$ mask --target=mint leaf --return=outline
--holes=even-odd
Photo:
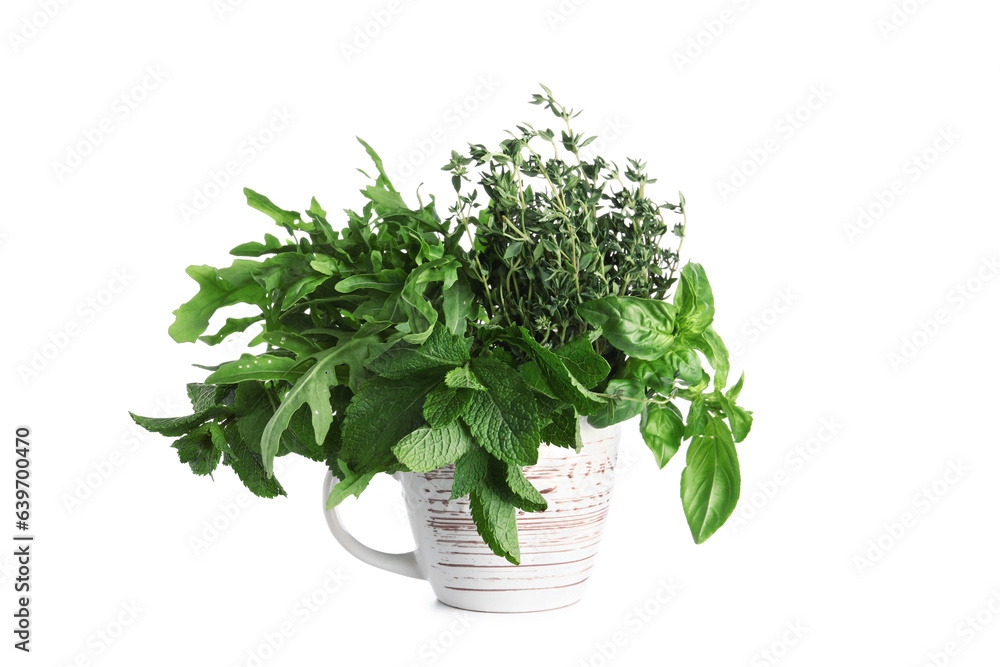
[[[511,330],[509,340],[529,353],[534,360],[542,377],[554,396],[573,405],[580,414],[588,415],[597,412],[605,403],[604,399],[592,393],[572,375],[561,358],[547,348],[539,344],[525,328],[520,326]]]
[[[456,461],[453,484],[450,499],[454,500],[468,495],[476,486],[486,478],[491,457],[481,446],[474,444],[466,453]]]
[[[686,467],[681,476],[681,497],[686,517],[696,543],[701,544],[722,526],[735,509],[740,495],[740,473],[735,446],[729,429],[721,419],[713,416],[707,422],[705,433],[694,438],[688,450]]]
[[[470,450],[473,444],[471,436],[463,423],[453,422],[442,428],[421,427],[415,430],[401,439],[392,449],[397,459],[411,472],[429,472],[453,463]]]
[[[467,389],[479,391],[485,391],[486,389],[476,378],[469,367],[467,365],[448,372],[445,377],[445,382],[448,387],[459,389]]]
[[[179,437],[199,427],[207,421],[214,419],[231,415],[234,411],[227,407],[211,407],[194,414],[182,417],[154,418],[143,417],[130,413],[131,417],[138,425],[151,432],[158,433],[167,437]]]
[[[515,565],[520,564],[520,555],[517,532],[515,506],[492,489],[488,483],[482,482],[470,492],[470,510],[478,532],[494,553]]]
[[[371,361],[368,368],[384,377],[395,379],[453,368],[463,365],[469,358],[469,352],[465,340],[452,334],[442,327],[436,327],[423,345],[418,346],[402,341]]]
[[[684,432],[684,422],[681,413],[673,404],[663,405],[650,404],[643,412],[640,424],[640,431],[646,444],[654,454],[658,465],[662,469],[679,450]]]
[[[472,398],[463,416],[477,442],[496,457],[511,463],[529,465],[537,462],[540,438],[537,407],[530,388],[516,371],[508,366],[491,358],[478,358],[471,361],[471,367],[477,379],[488,390],[484,392],[473,392]]]
[[[547,502],[538,490],[527,480],[519,466],[510,464],[494,459],[491,463],[489,473],[493,488],[504,496],[507,501],[528,512],[539,512],[547,509]]]
[[[551,416],[551,422],[542,429],[542,440],[552,445],[572,449],[578,452],[583,448],[579,417],[574,409],[555,411]]]
[[[465,410],[472,398],[472,391],[468,389],[454,389],[442,383],[433,389],[427,396],[423,410],[424,417],[431,427],[438,428],[447,426],[455,421]]]
[[[197,383],[188,383],[187,388],[187,393],[195,412],[202,412],[213,407],[227,407],[233,404],[235,385],[213,385]]]
[[[186,463],[196,475],[209,475],[215,470],[221,460],[222,451],[217,448],[207,425],[205,425],[180,438],[172,445],[178,452],[181,463]]]
[[[436,385],[424,379],[390,380],[386,378],[378,377],[363,385],[346,408],[341,455],[354,471],[385,471],[395,468],[396,460],[392,448],[405,436],[424,423],[423,406],[426,395]]]
[[[223,464],[231,466],[245,486],[258,497],[269,498],[286,495],[285,491],[277,480],[270,476],[264,466],[260,452],[255,448],[251,448],[240,434],[236,424],[230,424],[223,429],[232,453],[224,455]]]
[[[341,479],[333,488],[326,502],[326,511],[331,510],[349,496],[359,497],[362,492],[366,489],[370,482],[377,473],[373,472],[359,474],[352,472],[345,462],[341,460],[337,462],[342,473],[336,476]]]
[[[587,334],[577,338],[555,351],[555,354],[562,358],[566,366],[580,384],[590,390],[607,377],[610,371],[610,366],[605,359],[594,351],[592,342]]]

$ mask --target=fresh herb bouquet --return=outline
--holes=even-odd
[[[132,418],[146,429],[174,438],[181,461],[203,476],[226,464],[257,496],[274,497],[286,493],[273,474],[275,458],[293,453],[326,465],[339,480],[328,501],[329,508],[363,491],[377,473],[426,472],[454,463],[453,499],[467,496],[479,534],[497,555],[520,562],[515,513],[545,511],[546,500],[523,475],[523,467],[537,463],[540,444],[580,449],[580,417],[601,428],[641,415],[640,430],[661,468],[689,441],[680,498],[695,541],[704,542],[732,515],[740,493],[740,474],[735,445],[750,431],[751,415],[736,404],[744,378],[728,388],[728,350],[712,327],[715,301],[704,270],[699,264],[678,264],[686,228],[685,203],[657,203],[648,197],[645,165],[630,159],[624,171],[601,157],[580,157],[594,138],[575,133],[570,123],[578,114],[563,107],[546,87],[531,102],[548,108],[566,127],[558,132],[522,124],[493,150],[474,144],[448,163],[457,200],[443,221],[431,201],[411,209],[391,183],[377,153],[362,141],[377,170],[360,212],[346,211],[346,227],[336,230],[315,198],[305,214],[284,210],[256,192],[245,190],[250,205],[271,217],[286,234],[235,247],[230,267],[191,266],[187,272],[201,286],[196,296],[177,310],[169,334],[177,341],[216,344],[257,324],[263,329],[248,345],[264,349],[212,368],[203,383],[187,385],[194,413],[180,418]],[[227,319],[215,334],[205,335],[213,314],[238,303],[256,308],[254,316]],[[676,252],[663,246],[665,236],[679,239]],[[677,405],[689,403],[686,417]]]

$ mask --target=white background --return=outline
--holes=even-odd
[[[994,2],[728,0],[663,3],[617,0],[481,3],[435,0],[345,3],[188,0],[166,3],[7,0],[0,16],[2,115],[3,424],[1,537],[12,535],[14,427],[29,424],[34,431],[34,653],[12,650],[12,548],[1,549],[3,665],[256,665],[350,664],[749,665],[988,665],[1000,655],[1000,562],[996,370],[997,260],[998,5]],[[300,462],[283,470],[287,499],[249,501],[231,471],[196,479],[162,438],[135,430],[126,412],[184,414],[184,385],[205,375],[189,365],[236,357],[240,349],[173,344],[167,333],[172,310],[195,293],[186,265],[225,263],[229,248],[273,230],[269,219],[246,207],[240,188],[250,185],[285,207],[302,210],[313,195],[331,212],[360,205],[367,159],[354,137],[363,136],[382,153],[402,192],[438,192],[443,212],[451,191],[441,165],[468,141],[494,143],[515,121],[553,122],[526,101],[542,80],[569,106],[587,109],[579,127],[606,133],[605,155],[647,159],[663,200],[686,194],[691,222],[684,258],[704,263],[716,291],[718,328],[747,376],[744,403],[756,413],[753,433],[741,447],[743,497],[735,518],[704,546],[693,546],[678,499],[680,461],[659,472],[630,422],[606,539],[585,600],[573,608],[537,615],[466,615],[436,603],[428,585],[370,568],[350,558],[328,534],[319,511],[322,466]],[[394,481],[385,480],[345,508],[358,534],[377,548],[405,550],[408,540]],[[211,179],[232,160],[240,172],[220,189]],[[274,652],[266,642],[287,623],[292,632]],[[322,601],[306,615],[301,598]],[[87,154],[64,170],[74,150]]]

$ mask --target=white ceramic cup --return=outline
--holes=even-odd
[[[338,515],[338,507],[324,513],[332,534],[348,552],[368,564],[406,576],[428,580],[440,602],[454,607],[481,612],[528,612],[558,609],[579,601],[594,564],[609,507],[621,430],[620,425],[598,430],[581,421],[581,430],[584,446],[580,452],[549,445],[540,447],[538,464],[524,468],[525,475],[547,499],[549,509],[538,513],[516,512],[522,564],[516,566],[493,554],[478,534],[470,513],[468,498],[450,501],[454,466],[448,466],[429,473],[397,473],[393,476],[401,482],[416,547],[412,553],[388,554],[366,547],[349,534]],[[335,480],[328,471],[323,490],[324,507]]]

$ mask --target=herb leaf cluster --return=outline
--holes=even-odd
[[[570,121],[579,114],[564,108],[545,87],[531,102],[546,107],[566,126],[559,133],[522,124],[494,152],[477,143],[448,163],[457,197],[446,220],[437,215],[434,198],[411,209],[389,180],[378,154],[362,141],[376,168],[360,211],[347,211],[345,224],[337,230],[315,198],[303,213],[283,209],[253,190],[245,190],[249,205],[270,217],[283,233],[235,247],[229,267],[192,266],[187,273],[198,283],[198,293],[177,310],[169,334],[177,341],[217,345],[232,335],[260,327],[247,354],[209,370],[204,382],[187,386],[193,414],[177,418],[132,417],[146,429],[174,438],[180,460],[198,475],[212,475],[220,465],[231,467],[252,492],[265,498],[286,494],[274,474],[274,459],[292,454],[323,463],[339,479],[327,507],[362,493],[375,474],[454,467],[453,499],[469,496],[471,513],[481,536],[496,554],[518,564],[517,511],[544,512],[548,503],[524,475],[523,468],[537,462],[540,444],[581,449],[580,418],[602,428],[639,415],[643,437],[662,468],[689,441],[680,497],[695,541],[701,543],[731,515],[739,496],[740,478],[735,445],[746,437],[753,417],[737,404],[744,379],[728,388],[729,354],[713,328],[714,298],[702,266],[678,264],[686,204],[655,203],[645,192],[652,183],[642,162],[630,159],[624,172],[601,157],[581,157],[594,138],[576,134]],[[214,314],[240,303],[257,311],[253,316],[227,319],[214,333],[207,333]],[[676,250],[663,245],[667,236],[679,239]]]

